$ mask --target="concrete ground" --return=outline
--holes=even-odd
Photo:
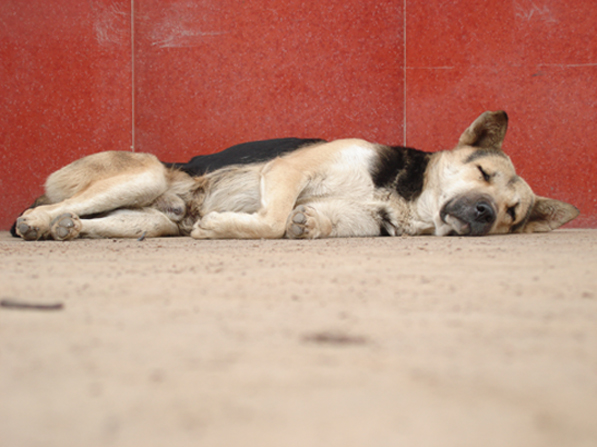
[[[562,230],[547,234],[465,238],[420,237],[302,241],[195,241],[190,239],[112,240],[61,242],[23,242],[0,232],[0,414],[0,445],[4,447],[53,446],[201,446],[316,447],[321,446],[556,447],[597,446],[597,230]],[[50,308],[26,308],[24,304]]]

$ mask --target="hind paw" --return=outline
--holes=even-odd
[[[27,221],[26,218],[18,217],[16,224],[16,231],[18,235],[25,240],[31,241],[32,240],[36,240],[40,239],[42,234],[39,227]]]
[[[81,231],[82,225],[80,219],[72,213],[66,213],[59,216],[53,220],[50,226],[50,232],[54,240],[64,241],[65,240],[71,240],[77,237]]]
[[[30,241],[44,239],[46,239],[48,235],[50,218],[46,213],[32,212],[37,210],[29,210],[16,220],[16,233],[25,240]]]
[[[286,237],[292,239],[296,239],[300,238],[305,239],[309,239],[329,236],[331,232],[331,223],[327,218],[323,218],[315,209],[309,206],[300,205],[293,210],[288,219],[286,231]]]

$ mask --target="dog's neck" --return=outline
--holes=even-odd
[[[437,234],[437,230],[441,225],[440,208],[442,185],[442,174],[445,168],[446,157],[449,157],[451,151],[441,151],[433,153],[428,153],[429,157],[428,163],[424,175],[424,188],[417,200],[415,206],[415,211],[421,226],[422,230],[421,234]]]
[[[378,161],[371,172],[374,183],[382,191],[389,193],[387,200],[395,220],[396,234],[407,234],[411,235],[430,234],[435,231],[434,220],[436,209],[435,202],[427,190],[429,179],[437,170],[435,166],[439,157],[438,153],[431,153],[404,147],[385,147],[380,148]]]

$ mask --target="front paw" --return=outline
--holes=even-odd
[[[331,223],[320,215],[315,208],[308,206],[300,205],[293,210],[288,219],[286,230],[286,237],[293,239],[310,239],[329,236],[331,229]]]

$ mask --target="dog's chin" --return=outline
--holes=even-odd
[[[463,220],[449,214],[446,214],[443,220],[450,228],[450,230],[446,232],[446,235],[451,236],[465,236],[471,234],[471,225]]]
[[[471,231],[470,225],[462,220],[450,215],[445,215],[435,221],[435,229],[434,234],[437,236],[462,236],[469,235]]]

